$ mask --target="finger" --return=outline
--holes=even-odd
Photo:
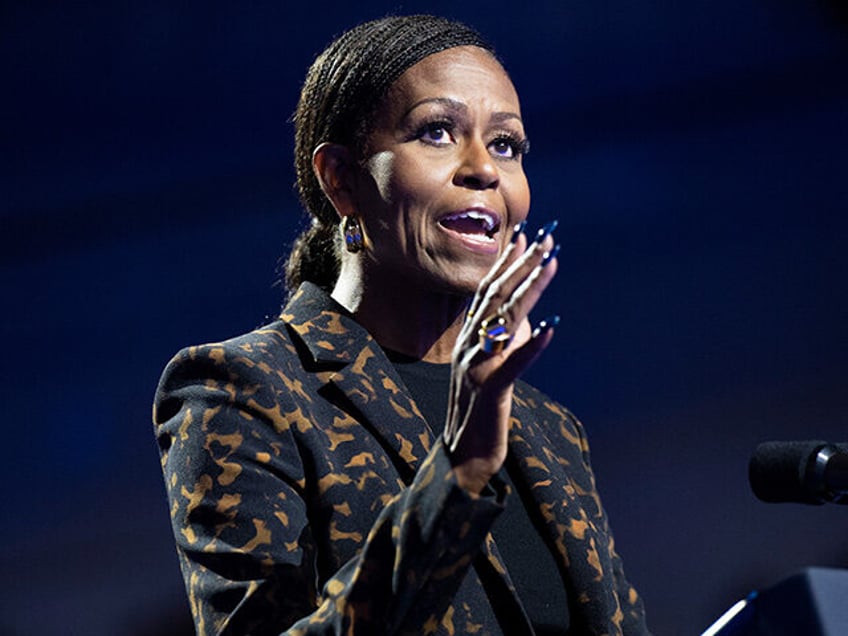
[[[481,322],[481,326],[476,334],[477,343],[465,342],[472,347],[471,356],[467,356],[466,360],[473,364],[481,363],[488,359],[499,360],[501,364],[505,358],[511,355],[527,341],[531,334],[527,317],[556,273],[557,265],[554,251],[540,262],[514,293],[509,302],[503,304],[500,309]]]
[[[556,259],[560,246],[556,245],[553,249],[544,253],[540,262],[518,286],[507,301],[501,306],[501,313],[510,321],[515,322],[523,320],[538,301],[544,291],[558,270],[558,263]]]
[[[484,363],[487,363],[494,360],[496,364],[502,363],[513,351],[521,347],[530,339],[532,332],[529,321],[525,320],[516,327],[512,327],[513,331],[513,336],[501,352],[493,352],[487,351],[484,345],[485,337],[478,333],[474,342],[468,347],[462,360],[465,362],[468,368]],[[489,363],[486,368],[493,368]]]
[[[460,339],[469,330],[474,329],[473,319],[480,318],[480,306],[484,302],[486,291],[495,279],[503,275],[515,260],[523,254],[527,247],[527,239],[523,231],[526,224],[526,220],[515,226],[510,242],[497,261],[481,281],[467,312],[467,319],[461,332]]]
[[[481,286],[480,291],[485,294],[481,303],[481,308],[499,308],[510,296],[523,279],[527,277],[542,260],[544,256],[553,246],[553,240],[550,235],[556,227],[558,221],[552,221],[541,228],[521,255],[517,257],[509,266],[485,287]]]
[[[505,272],[503,276],[491,285],[481,306],[481,323],[487,320],[491,321],[492,316],[503,316],[509,329],[514,331],[529,314],[556,273],[558,264],[556,258],[558,247],[550,247],[553,240],[548,237],[541,242],[535,244]]]

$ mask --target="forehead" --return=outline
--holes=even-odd
[[[472,46],[463,46],[448,49],[428,56],[405,71],[391,86],[386,96],[389,108],[393,110],[410,106],[421,100],[436,97],[450,97],[464,102],[481,101],[491,104],[501,110],[505,109],[519,113],[519,100],[511,80],[499,62],[486,50]]]

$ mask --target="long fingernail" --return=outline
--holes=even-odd
[[[532,333],[532,337],[537,337],[542,334],[545,333],[560,323],[560,315],[553,315],[553,316],[543,319],[537,326]]]
[[[527,223],[526,219],[514,226],[513,233],[510,242],[512,243],[516,243],[520,234],[522,233]]]
[[[535,238],[535,243],[540,243],[556,228],[558,224],[558,220],[552,220],[539,229]]]
[[[542,262],[540,263],[540,267],[545,267],[550,261],[556,257],[560,250],[561,246],[562,245],[558,244],[552,249],[544,254]]]

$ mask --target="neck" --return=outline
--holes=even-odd
[[[358,259],[344,259],[341,272],[332,294],[333,298],[351,312],[357,320],[375,339],[381,346],[428,362],[441,363],[450,362],[453,349],[463,323],[469,301],[467,297],[446,292],[422,288],[401,277],[371,272],[366,275]]]

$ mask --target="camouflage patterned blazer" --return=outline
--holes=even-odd
[[[479,603],[492,603],[505,634],[532,634],[489,532],[508,489],[499,482],[481,496],[472,496],[457,485],[444,446],[434,437],[394,369],[374,340],[324,292],[307,282],[298,291],[277,321],[235,340],[184,349],[166,367],[155,398],[154,419],[180,561],[198,634],[483,634],[498,627],[483,624]],[[583,427],[569,412],[523,382],[516,386],[509,452],[521,471],[516,487],[529,489],[537,506],[528,512],[546,529],[545,538],[557,560],[568,596],[572,634],[646,634],[641,599],[626,580],[594,483]]]

